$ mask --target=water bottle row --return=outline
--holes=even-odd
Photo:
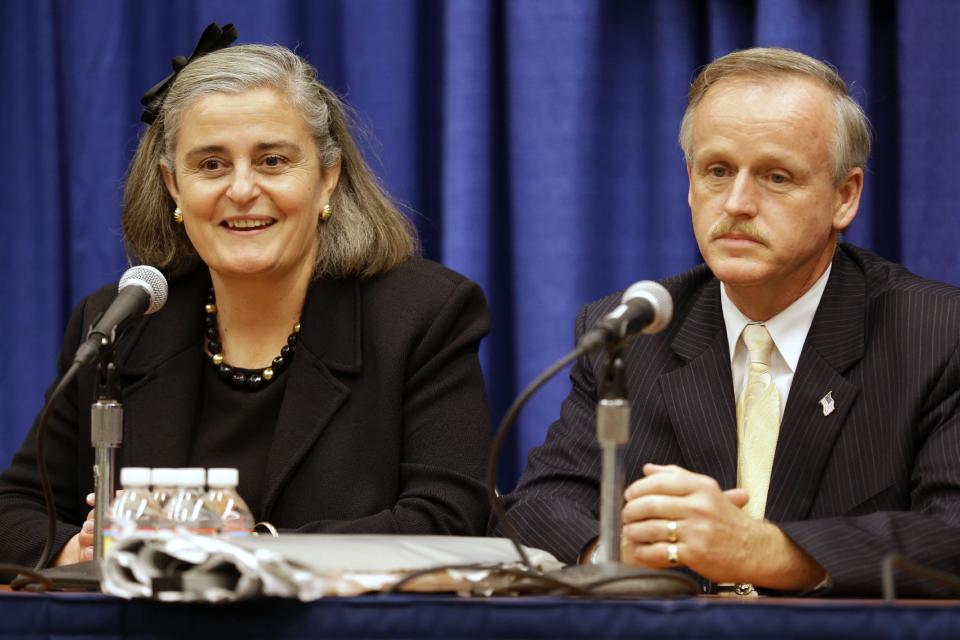
[[[238,470],[233,468],[160,468],[126,467],[121,470],[121,490],[110,507],[104,529],[105,548],[108,549],[114,540],[135,531],[152,531],[164,529],[181,529],[196,534],[213,534],[246,535],[252,532],[255,523],[251,512],[236,490],[238,483]]]

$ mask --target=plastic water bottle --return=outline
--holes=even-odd
[[[104,528],[104,551],[108,552],[115,541],[139,531],[153,531],[168,527],[169,523],[162,511],[153,499],[149,488],[151,476],[150,469],[141,467],[128,467],[121,470],[121,491],[114,500],[108,512]]]
[[[207,473],[207,481],[209,488],[207,497],[221,518],[221,533],[229,535],[248,535],[253,531],[255,523],[252,513],[237,491],[239,478],[237,468],[210,468]]]
[[[184,468],[175,470],[173,477],[176,493],[167,501],[164,511],[172,526],[177,529],[181,529],[197,535],[208,535],[217,533],[220,528],[221,520],[215,509],[208,500],[204,491],[205,477],[205,470],[201,468]]]
[[[152,497],[160,509],[164,509],[168,501],[176,493],[177,489],[174,485],[174,480],[176,469],[170,468],[153,468],[151,473]]]

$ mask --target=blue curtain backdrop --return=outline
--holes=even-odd
[[[0,253],[0,464],[5,467],[41,405],[43,390],[50,384],[65,318],[80,297],[119,276],[126,266],[118,219],[123,172],[140,131],[138,96],[169,71],[169,58],[190,52],[202,28],[211,21],[237,23],[241,42],[281,43],[295,48],[319,68],[321,77],[355,106],[371,135],[364,145],[378,174],[416,222],[428,256],[479,281],[490,300],[494,323],[482,357],[496,419],[521,387],[571,346],[573,320],[578,306],[639,279],[660,277],[687,269],[699,260],[690,227],[683,162],[675,139],[689,81],[697,68],[715,56],[753,45],[785,45],[831,61],[848,80],[873,121],[877,139],[860,215],[847,237],[928,277],[960,285],[959,226],[955,213],[960,191],[954,163],[960,144],[960,1],[774,0],[736,1],[440,0],[0,0],[0,139],[0,202],[4,206]],[[562,377],[544,390],[527,409],[503,465],[504,485],[520,473],[528,447],[540,442],[568,387]]]

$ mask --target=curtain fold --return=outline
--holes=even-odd
[[[960,109],[960,3],[949,0],[711,0],[275,0],[131,2],[120,0],[10,0],[0,3],[0,87],[0,124],[7,151],[0,159],[0,187],[6,222],[0,237],[0,356],[0,465],[6,465],[41,406],[43,390],[51,383],[65,317],[83,295],[117,278],[127,266],[120,233],[119,206],[125,169],[141,129],[139,95],[170,71],[170,58],[190,52],[205,24],[235,22],[242,42],[280,43],[294,48],[317,66],[321,78],[355,107],[369,163],[420,230],[425,254],[477,280],[487,293],[495,325],[481,352],[495,419],[500,417],[520,389],[572,346],[573,318],[582,304],[637,281],[675,274],[700,261],[689,220],[685,166],[676,138],[688,86],[697,68],[720,54],[754,45],[791,47],[831,61],[848,81],[873,122],[876,136],[861,212],[846,237],[931,278],[960,284],[960,225],[954,212],[960,191],[950,163],[960,145],[955,115]],[[524,411],[501,465],[501,488],[509,488],[557,412],[569,385],[562,376],[544,389]]]

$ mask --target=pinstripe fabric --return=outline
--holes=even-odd
[[[842,243],[835,256],[831,275],[802,352],[785,409],[772,472],[765,514],[828,570],[833,582],[832,595],[878,595],[880,587],[879,566],[883,554],[894,550],[947,572],[960,572],[960,289],[922,279],[864,250]],[[675,299],[674,323],[663,333],[638,339],[627,349],[627,381],[632,408],[632,438],[626,453],[628,482],[640,476],[643,463],[677,464],[715,478],[724,489],[735,487],[737,450],[735,412],[728,351],[719,299],[719,283],[704,265],[664,282]],[[594,427],[595,383],[603,355],[593,355],[580,360],[570,373],[573,387],[543,445],[532,451],[517,490],[506,498],[511,519],[527,544],[546,549],[565,561],[574,563],[581,549],[597,535],[599,456]],[[577,317],[577,336],[618,303],[619,293],[584,307]],[[937,594],[920,583],[904,581],[903,592],[924,595]],[[825,417],[819,399],[831,391],[836,409]]]

